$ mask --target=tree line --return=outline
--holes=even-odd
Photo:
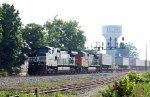
[[[60,48],[64,50],[75,50],[73,51],[85,50],[84,46],[86,41],[86,37],[84,36],[84,32],[79,25],[78,21],[73,20],[67,21],[60,19],[56,16],[51,20],[46,21],[44,25],[42,25],[34,23],[30,23],[24,26],[23,25],[19,16],[19,11],[15,9],[14,5],[10,5],[5,3],[0,5],[0,69],[3,69],[9,73],[13,73],[14,69],[19,68],[19,70],[21,65],[22,65],[34,48],[37,48],[43,46],[48,46]],[[126,45],[126,49],[121,49],[117,50],[117,56],[133,58],[138,58],[138,55],[136,47],[131,43],[127,43]]]
[[[23,25],[19,16],[19,11],[15,9],[14,5],[10,5],[5,3],[0,5],[0,68],[5,70],[10,73],[14,72],[14,68],[19,68],[23,64],[27,57],[32,51],[32,49],[37,48],[42,46],[46,46],[57,47],[66,50],[83,50],[85,49],[84,45],[86,41],[86,37],[84,36],[84,32],[80,27],[78,22],[74,20],[67,21],[60,19],[58,19],[56,15],[52,20],[46,21],[47,22],[43,25],[38,24],[34,23],[30,23],[24,26]]]

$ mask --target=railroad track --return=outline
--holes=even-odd
[[[52,95],[50,94],[54,93],[58,91],[63,91],[61,92],[65,91],[78,90],[82,90],[83,89],[95,87],[99,85],[100,86],[106,85],[120,79],[123,75],[128,74],[126,73],[123,73],[119,74],[112,76],[103,77],[103,78],[90,81],[82,82],[75,84],[60,85],[59,88],[55,88],[47,91],[39,92],[41,91],[37,88],[35,89],[35,93],[26,94],[28,95],[33,94],[37,95],[45,93],[45,94]],[[20,97],[17,95],[13,96],[10,97]],[[37,97],[39,97],[38,95]]]
[[[79,90],[83,89],[90,88],[100,85],[105,85],[113,82],[120,79],[122,76],[126,74],[126,73],[118,75],[112,77],[108,77],[97,80],[95,80],[84,82],[77,84],[71,84],[59,86],[61,87],[59,89],[55,89],[48,91],[44,91],[44,93],[49,94],[53,93],[57,91],[70,91],[76,89],[74,90]],[[42,91],[41,93],[43,93]]]

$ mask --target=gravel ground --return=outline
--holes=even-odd
[[[71,76],[64,75],[60,75],[62,76],[39,76],[25,77],[6,77],[0,78],[0,85],[14,84],[17,83],[28,83],[43,82],[54,81],[65,80],[69,80],[77,76],[73,75],[69,75]]]
[[[108,76],[113,74],[110,73],[98,73],[94,74],[85,74],[71,75],[64,75],[50,76],[37,76],[23,77],[15,76],[17,77],[1,77],[0,80],[0,86],[3,85],[11,84],[20,83],[27,83],[42,82],[52,81],[67,80],[71,80],[78,79],[82,78],[91,77],[94,79],[95,78],[100,78],[104,76]]]
[[[3,91],[25,91],[27,92],[32,90],[32,92],[34,91],[35,87],[39,87],[40,91],[46,90],[46,91],[52,88],[61,87],[63,85],[67,84],[67,85],[69,84],[80,83],[85,81],[101,79],[101,78],[110,76],[114,76],[119,73],[96,73],[92,74],[85,74],[69,75],[65,75],[49,76],[36,76],[20,77],[18,76],[14,77],[16,76],[8,77],[1,77],[0,80],[0,88],[1,86],[0,92]],[[80,91],[77,96],[78,97],[93,97],[90,95],[92,95],[98,91],[99,89],[103,87],[104,86],[98,86],[98,88],[93,88],[85,89],[81,90],[81,94]],[[37,82],[40,82],[40,84],[43,84],[47,82],[49,83],[43,86],[38,86],[38,84],[34,85],[33,84]],[[29,83],[27,85],[27,87],[25,83]],[[22,83],[20,84],[17,83]]]

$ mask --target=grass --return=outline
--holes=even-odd
[[[35,97],[35,95],[31,94],[30,96],[23,93],[14,92],[8,91],[2,91],[4,92],[0,92],[0,97],[7,97],[17,95],[19,95],[19,97]]]
[[[38,97],[77,97],[77,95],[75,94],[74,93],[76,93],[76,91],[73,91],[73,92],[67,93],[66,91],[65,93],[62,93],[60,91],[57,91],[57,92],[51,95],[47,95],[47,94],[39,94],[39,96]],[[18,95],[19,97],[36,97],[36,95],[33,94],[25,94],[25,93],[20,93],[20,92],[10,92],[10,91],[3,91],[3,92],[0,92],[0,97],[9,97],[10,96]],[[73,93],[73,94],[72,94]]]
[[[19,83],[6,85],[0,86],[0,90],[2,91],[6,90],[4,91],[28,91],[37,87],[39,87],[42,92],[42,90],[51,89],[53,87],[57,88],[58,86],[62,84],[66,84],[68,82],[64,81],[50,81],[48,82],[42,82],[28,83]]]
[[[0,92],[0,97],[7,97],[17,95],[20,97],[36,97],[36,95],[32,94],[27,95],[27,94],[22,93],[18,92],[14,93],[16,92]],[[45,94],[41,94],[37,97],[51,97],[50,95]],[[60,97],[64,97],[66,96],[62,96],[56,95],[58,96],[53,95],[52,97]]]
[[[84,78],[80,78],[76,77],[76,78],[73,79],[75,80],[62,80],[54,81],[42,82],[28,83],[18,83],[14,84],[2,85],[0,87],[0,91],[2,91],[7,90],[5,91],[12,90],[12,91],[15,90],[13,91],[19,90],[17,91],[22,91],[30,89],[37,87],[38,87],[43,90],[44,89],[50,89],[54,87],[56,88],[60,86],[58,85],[66,84],[71,83],[69,84],[75,83],[73,84],[77,83],[89,80],[93,79],[89,77]]]
[[[132,97],[150,97],[150,82],[148,83],[139,83],[137,84],[133,94]]]
[[[26,94],[34,93],[35,88],[38,87],[40,91],[40,92],[45,91],[47,91],[53,88],[57,89],[61,85],[70,84],[68,83],[73,84],[74,84],[90,80],[94,79],[91,77],[74,77],[74,79],[63,80],[53,81],[43,82],[27,83],[20,83],[12,84],[4,85],[0,86],[0,97],[8,97],[12,95],[19,95],[19,97],[35,97],[35,95],[31,94],[30,96]],[[75,90],[73,90],[69,92],[64,92],[63,94],[59,93],[51,95],[50,97],[72,97],[77,97],[78,92]],[[40,97],[48,97],[50,96],[48,96],[44,94],[40,94]]]

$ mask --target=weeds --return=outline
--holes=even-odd
[[[134,71],[131,72],[124,77],[118,82],[117,87],[118,88],[114,89],[113,85],[110,86],[102,91],[100,91],[97,93],[96,94],[94,97],[150,97],[150,71],[145,72],[143,75],[141,75],[137,73]]]

